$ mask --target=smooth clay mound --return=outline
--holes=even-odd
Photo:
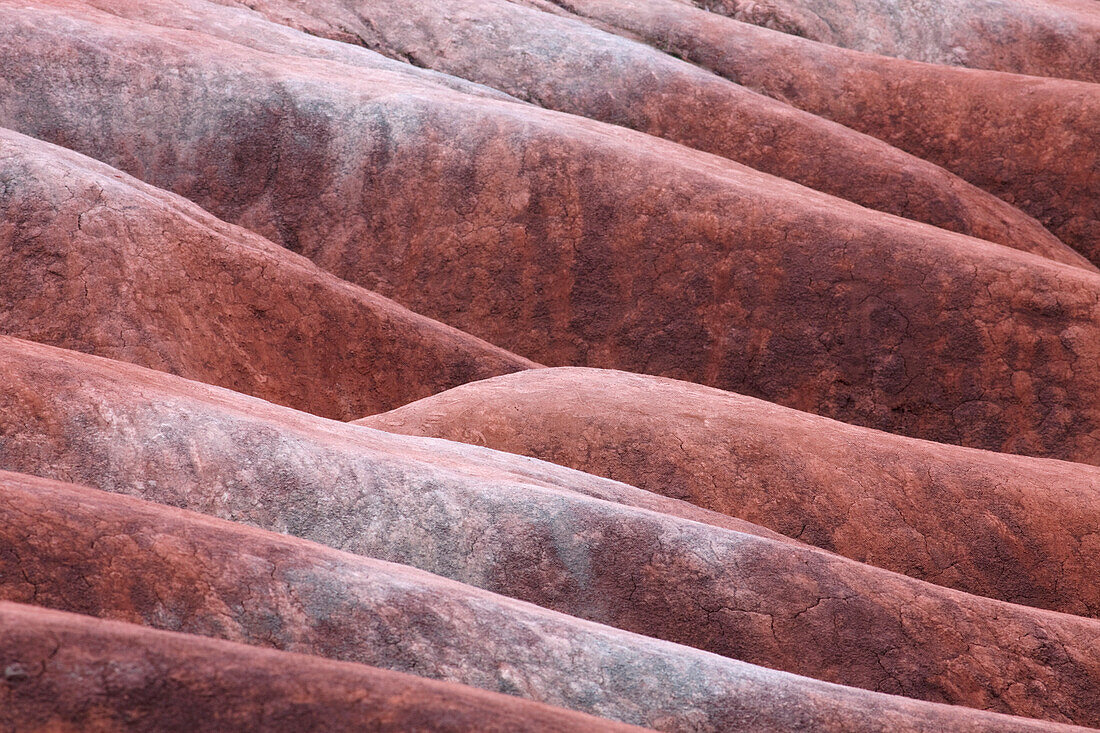
[[[1092,0],[938,0],[934,2],[895,0],[684,0],[683,5],[692,4],[719,14],[794,35],[867,52],[936,63],[1019,73],[1100,82],[1100,10]],[[577,4],[575,0],[556,0],[557,4],[567,7]]]
[[[670,733],[1020,733],[1100,728],[1100,217],[1100,2],[1081,0],[0,0],[0,731],[50,733],[281,731],[666,731]]]
[[[666,730],[763,728],[790,729],[812,725],[815,729],[910,730],[929,725],[959,729],[1014,725],[1002,718],[840,687],[761,668],[559,614],[401,566],[338,552],[315,544],[91,489],[0,471],[0,598],[173,630],[338,659],[467,684]],[[1077,633],[1096,635],[1098,629],[1084,621],[1075,623]],[[539,729],[547,723],[536,715],[530,724]]]
[[[697,381],[858,424],[940,441],[1087,462],[1100,462],[1100,277],[1078,268],[872,211],[700,152],[617,127],[411,80],[406,75],[302,57],[272,56],[209,36],[133,23],[108,15],[88,18],[7,6],[0,66],[35,71],[10,80],[0,99],[0,117],[134,173],[309,256],[327,270],[540,363],[620,368]],[[166,83],[143,72],[159,63],[179,70]]]
[[[0,332],[130,362],[229,388],[333,418],[388,409],[465,382],[535,365],[454,329],[415,314],[389,300],[339,280],[306,260],[248,231],[217,220],[189,202],[73,152],[0,129]]]
[[[1092,466],[1014,456],[921,441],[840,423],[751,398],[683,382],[605,370],[567,368],[538,370],[465,385],[357,423],[399,433],[444,438],[530,456],[607,477],[749,521],[834,552],[930,582],[990,597],[1093,617],[1100,615],[1100,543],[1094,529],[1100,525],[1100,471]]]
[[[203,731],[269,731],[273,733],[309,731],[516,731],[629,731],[638,729],[494,693],[356,665],[150,629],[0,601],[0,658],[5,662],[0,723],[5,730],[108,732],[125,730],[164,733]]]
[[[1100,262],[1100,88],[1098,84],[931,65],[854,52],[742,23],[669,0],[576,0],[570,5],[587,17],[641,37],[656,46],[748,88],[868,134],[944,168],[1036,217],[1045,227],[1094,262]]]
[[[308,4],[268,2],[250,4],[275,21],[290,15],[294,24],[312,34],[359,43],[383,54],[482,83],[538,105],[636,129],[734,160],[754,168],[866,206],[1088,268],[1087,262],[1022,212],[929,163],[866,136],[772,100],[649,47],[571,19],[543,13],[502,0],[446,0],[429,4],[381,1],[354,5],[337,0],[316,0]],[[318,39],[286,38],[278,48],[257,41],[274,26],[256,14],[200,3],[94,0],[90,4],[116,14],[166,26],[191,29],[260,49],[313,55]]]
[[[0,364],[10,378],[0,394],[0,465],[258,525],[366,556],[404,564],[585,619],[761,665],[864,689],[1060,721],[1100,724],[1100,658],[1093,621],[968,595],[865,565],[758,530],[753,535],[652,510],[660,503],[676,512],[681,503],[565,468],[478,447],[392,434],[318,418],[227,391],[130,365],[11,339],[1,339]],[[651,497],[649,510],[629,505],[637,494]],[[1046,692],[1017,684],[1025,678]]]

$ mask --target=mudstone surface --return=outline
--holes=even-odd
[[[0,731],[1047,731],[1100,729],[1100,4],[1092,0],[375,0],[0,0]]]

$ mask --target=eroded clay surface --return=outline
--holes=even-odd
[[[334,551],[323,546],[126,497],[0,471],[0,597],[51,608],[348,661],[462,683],[666,730],[757,727],[795,728],[812,719],[817,727],[872,726],[865,713],[877,707],[886,715],[878,724],[908,729],[936,721],[958,725],[984,719],[960,708],[955,712],[871,693],[852,694],[842,688],[756,667],[559,614],[401,566]],[[1062,630],[1083,638],[1098,631],[1094,622],[1062,620]],[[1077,646],[1076,655],[1091,654],[1087,647]],[[780,702],[788,691],[797,694],[788,702]]]
[[[141,627],[0,601],[0,660],[4,665],[0,688],[0,725],[12,730],[189,732],[194,731],[394,731],[626,731],[638,729],[504,695],[367,667]]]
[[[677,0],[721,15],[782,32],[861,51],[934,63],[1095,82],[1100,81],[1100,11],[1091,0],[915,0],[907,3],[897,0]],[[557,4],[571,6],[574,0],[565,0]]]
[[[248,231],[217,220],[193,204],[74,152],[0,129],[0,332],[143,365],[229,388],[333,418],[393,408],[463,382],[532,367],[532,363],[454,329],[415,314],[389,300],[320,271],[313,263]]]
[[[570,7],[631,34],[639,34],[657,46],[755,90],[876,137],[924,159],[936,163],[1031,214],[1065,242],[1097,263],[1100,257],[1100,85],[1062,79],[1046,79],[909,62],[845,50],[742,23],[667,0],[571,0]]]
[[[549,464],[458,443],[395,435],[325,420],[223,390],[126,364],[3,338],[0,359],[11,380],[0,397],[0,465],[177,506],[296,535],[343,550],[408,565],[561,612],[762,665],[876,691],[1064,721],[1097,719],[1093,634],[1073,632],[1074,624],[1094,622],[968,595],[898,575],[796,543],[716,527],[592,497],[610,482]],[[1041,680],[1048,693],[1039,697],[1013,685],[1020,679]]]
[[[447,0],[430,3],[389,0],[0,0],[0,731],[626,730],[631,724],[662,731],[1053,731],[1100,721],[1100,441],[1100,6],[1093,0]]]
[[[617,127],[419,82],[398,73],[309,58],[272,56],[202,34],[159,30],[107,15],[108,21],[8,6],[3,9],[12,24],[1,53],[5,68],[39,68],[5,90],[0,115],[180,193],[313,259],[327,270],[540,363],[620,368],[697,381],[858,424],[940,441],[1088,462],[1100,461],[1100,359],[1096,358],[1100,280],[1094,274],[978,240],[863,209],[732,162]],[[169,85],[144,71],[158,63],[179,70]]]
[[[832,421],[751,398],[683,382],[605,370],[566,368],[533,371],[465,385],[358,423],[395,432],[444,438],[527,455],[614,479],[747,520],[857,560],[972,593],[1087,616],[1100,616],[1100,590],[1094,581],[1100,571],[1100,546],[1093,531],[1100,522],[1100,472],[1092,466],[1006,455],[906,438]]]
[[[574,19],[552,16],[502,0],[446,1],[429,4],[382,2],[352,5],[341,0],[317,0],[308,4],[277,2],[250,3],[269,18],[307,29],[309,33],[360,44],[393,57],[485,84],[542,106],[629,127],[725,157],[859,204],[1077,265],[1086,265],[1082,258],[1022,212],[934,166],[878,141],[764,97],[654,49]],[[273,25],[256,16],[211,5],[121,0],[95,0],[90,4],[116,14],[168,26],[202,30],[219,28],[218,37],[265,50],[317,54],[295,39],[278,47],[257,42]],[[231,31],[223,29],[223,15],[235,21]]]

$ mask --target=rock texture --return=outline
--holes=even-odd
[[[305,254],[327,270],[540,363],[614,367],[698,381],[866,426],[947,442],[1088,462],[1100,461],[1096,344],[1100,280],[1093,273],[861,208],[714,157],[619,128],[449,89],[386,71],[263,53],[201,34],[159,29],[91,11],[41,11],[8,5],[0,66],[7,71],[0,120],[99,157]],[[178,70],[168,84],[142,71],[158,63]]]
[[[896,0],[692,0],[684,2],[728,17],[802,37],[873,53],[943,64],[1100,82],[1100,12],[1091,0],[947,0],[939,2],[900,2]]]
[[[0,597],[119,620],[350,661],[464,683],[664,729],[686,729],[699,719],[718,729],[740,728],[750,720],[768,719],[775,727],[794,727],[801,720],[828,727],[848,725],[872,726],[865,712],[878,707],[888,711],[889,724],[906,728],[952,719],[943,709],[870,693],[846,695],[841,688],[726,660],[683,647],[592,624],[400,566],[333,551],[318,545],[111,494],[0,471],[0,504],[6,508],[0,530]],[[1053,617],[1063,630],[1083,638],[1100,630],[1097,623]],[[996,718],[963,714],[955,724],[994,723]],[[781,691],[797,694],[790,703],[774,704]],[[1095,653],[1082,646],[1077,655]]]
[[[546,464],[470,446],[399,436],[311,417],[233,393],[128,365],[6,338],[0,349],[0,361],[11,380],[0,398],[0,464],[286,532],[355,553],[418,567],[455,580],[576,616],[769,667],[882,692],[1067,722],[1100,724],[1100,655],[1091,621],[972,596],[900,576],[792,542],[707,525],[595,498],[609,482]],[[1043,685],[1041,697],[1015,685],[1021,678]],[[35,399],[33,395],[66,395],[64,399]]]
[[[1100,86],[1062,79],[1044,79],[893,60],[838,48],[735,21],[669,0],[572,0],[570,8],[632,34],[639,34],[650,42],[739,84],[878,138],[922,158],[934,162],[1035,216],[1049,229],[1094,262],[1100,262],[1100,104]]]
[[[535,365],[323,272],[312,263],[245,230],[220,222],[193,204],[70,151],[0,129],[0,316],[0,332],[136,363],[234,389],[319,414],[344,419],[397,406],[465,382]]]
[[[734,160],[771,174],[877,209],[1078,265],[1086,262],[1021,211],[960,181],[939,168],[882,143],[750,91],[644,45],[570,19],[499,0],[450,0],[428,4],[377,2],[365,4],[318,0],[305,7],[298,3],[278,2],[249,3],[270,17],[285,18],[313,34],[360,43],[382,53],[482,83],[543,106],[637,129]],[[288,44],[298,53],[308,53],[296,39],[277,48],[254,40],[269,25],[251,15],[201,3],[190,5],[191,13],[180,12],[181,3],[93,0],[94,6],[122,16],[201,31],[232,18],[233,30],[220,32],[217,37],[254,47],[286,53]]]
[[[358,423],[394,432],[444,438],[531,456],[603,476],[753,522],[851,558],[970,593],[1092,617],[1100,616],[1100,544],[1094,531],[1100,524],[1100,472],[1092,466],[1013,456],[920,441],[835,422],[750,398],[683,382],[612,371],[570,368],[538,370],[469,384]]]
[[[305,655],[289,654],[3,602],[0,606],[0,652],[5,658],[4,708],[0,710],[0,723],[56,730],[111,731],[273,730],[486,731],[626,731],[638,729],[479,690]],[[838,715],[821,702],[826,693],[797,700],[794,714],[786,718],[772,711],[744,722],[760,730],[789,730],[802,724],[820,730],[914,731],[950,728],[967,732],[1081,731],[1085,730],[890,698],[880,705],[858,705],[858,694],[831,685],[818,686],[852,704],[854,715]]]
[[[0,725],[13,730],[85,731],[297,731],[310,730],[341,731],[625,731],[637,729],[501,695],[362,666],[159,631],[10,603],[0,603],[0,656],[5,666],[0,688]]]
[[[1100,729],[1100,62],[1100,9],[1094,0],[691,0],[0,0],[0,731],[655,730],[677,732],[1052,731]]]

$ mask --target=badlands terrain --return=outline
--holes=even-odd
[[[1100,0],[0,0],[0,731],[83,731],[1066,731],[1100,727]]]

